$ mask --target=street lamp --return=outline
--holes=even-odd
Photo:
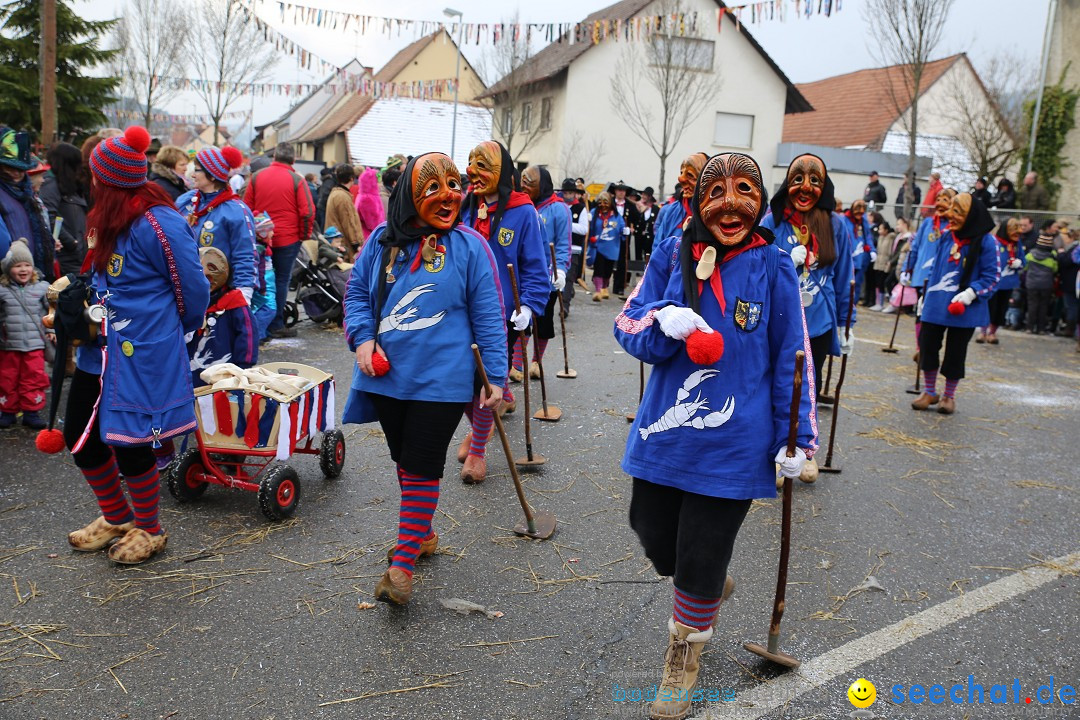
[[[458,109],[458,101],[460,78],[461,46],[463,25],[462,19],[463,15],[461,11],[448,7],[443,10],[445,16],[449,18],[457,18],[458,25],[457,54],[455,76],[455,86],[452,127],[451,150],[450,156],[453,160],[455,151],[456,139],[456,124]]]

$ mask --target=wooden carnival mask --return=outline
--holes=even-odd
[[[538,167],[534,166],[530,166],[524,170],[521,176],[522,189],[530,198],[535,203],[540,200],[540,193],[541,175]]]
[[[481,143],[470,152],[466,172],[475,193],[482,197],[496,194],[498,190],[499,179],[502,171],[502,154],[498,143],[491,141],[486,141]]]
[[[862,200],[857,200],[852,203],[850,210],[852,217],[857,220],[860,220],[863,216],[866,210],[866,203]]]
[[[216,292],[227,284],[230,273],[230,267],[227,258],[221,250],[213,247],[201,247],[199,251],[200,261],[203,268],[203,272],[210,284],[211,291]]]
[[[787,180],[788,198],[790,203],[797,211],[805,213],[814,208],[821,197],[825,186],[826,170],[822,161],[817,157],[810,155],[803,155],[796,158],[792,163],[788,171]]]
[[[764,195],[760,169],[755,161],[747,155],[736,153],[725,153],[710,159],[702,171],[699,186],[698,205],[702,222],[717,241],[722,245],[729,246],[739,244],[753,231],[761,212]]]
[[[956,190],[952,188],[946,188],[939,192],[935,199],[935,214],[942,217],[946,216],[953,200],[957,194]]]
[[[414,165],[411,181],[413,202],[422,225],[429,226],[441,232],[452,228],[458,215],[462,201],[462,192],[460,175],[452,159],[441,153],[431,153],[420,157]]]
[[[595,204],[599,211],[603,213],[611,212],[612,207],[612,199],[610,194],[606,192],[601,192],[597,197]]]
[[[971,210],[972,196],[968,193],[960,193],[953,198],[945,216],[949,222],[948,227],[954,234],[962,228]]]
[[[687,198],[691,197],[693,193],[702,170],[706,163],[706,157],[701,153],[696,153],[683,160],[678,178],[678,182],[682,190],[683,196]]]
[[[1005,231],[1007,240],[1010,242],[1014,243],[1018,241],[1022,232],[1020,220],[1017,218],[1009,218],[1006,223]]]

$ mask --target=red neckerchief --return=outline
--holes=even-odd
[[[933,218],[933,223],[934,233],[935,231],[939,237],[941,234],[941,222],[944,218],[942,216],[934,214]]]
[[[1010,261],[1016,258],[1017,243],[1011,242],[1006,238],[996,236],[998,243],[1007,250],[1010,260]]]
[[[486,206],[486,217],[482,219],[478,217],[474,217],[473,222],[473,229],[480,233],[486,239],[490,239],[491,227],[491,220],[498,208],[498,202]],[[507,202],[507,209],[518,207],[526,204],[531,205],[532,201],[527,194],[517,191],[512,191]],[[480,203],[484,204],[482,198]]]
[[[558,196],[553,193],[549,198],[543,201],[538,205],[536,205],[536,209],[539,210],[551,204],[559,201]]]
[[[950,252],[949,261],[960,264],[962,260],[961,254],[961,250],[970,243],[970,239],[962,239],[954,234],[954,243]]]
[[[435,233],[422,238],[410,268],[410,272],[415,272],[420,266],[423,256],[423,252],[425,248],[430,248],[429,253],[433,259],[436,253],[445,253],[445,246],[438,244],[438,237]]]
[[[193,211],[187,218],[189,225],[193,227],[197,224],[198,220],[208,214],[211,210],[227,201],[236,197],[230,186],[226,185],[226,187],[210,202],[201,210],[197,209],[201,198],[201,192],[196,190],[192,200],[192,205]]]
[[[793,207],[787,206],[783,212],[783,220],[789,223],[794,229],[798,228],[800,232],[805,231],[805,235],[810,239],[804,245],[815,258],[819,255],[819,244],[816,235],[810,231],[804,220],[802,213]],[[799,237],[797,232],[796,239]]]
[[[208,307],[205,314],[208,316],[212,314],[246,306],[248,303],[241,291],[238,289],[233,289],[226,292],[215,302]],[[205,330],[205,325],[196,332],[196,336],[201,336]]]
[[[681,203],[684,213],[683,219],[675,227],[683,227],[684,224],[687,218],[691,217],[691,210],[689,202],[687,199],[682,199]]]
[[[714,269],[709,281],[714,294],[718,301],[723,316],[726,312],[726,303],[720,271],[720,266],[733,258],[753,248],[764,246],[768,243],[758,235],[754,235],[750,241],[739,247],[726,253]],[[691,248],[693,260],[696,262],[700,260],[708,244],[703,242],[694,242]],[[698,284],[699,298],[703,290],[704,282],[699,279]]]
[[[855,238],[862,238],[864,228],[861,219],[857,221],[852,215],[850,210],[845,211],[845,215],[852,224],[854,229]]]

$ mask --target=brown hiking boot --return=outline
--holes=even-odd
[[[78,551],[87,552],[97,551],[105,547],[114,539],[121,538],[134,528],[134,524],[129,522],[118,525],[111,525],[102,515],[80,530],[69,533],[68,540],[72,548]]]
[[[665,665],[662,681],[655,700],[650,707],[650,719],[655,720],[683,720],[691,711],[691,696],[696,683],[700,667],[699,660],[704,644],[713,636],[713,628],[699,631],[669,619],[669,643],[665,656]]]
[[[470,455],[466,460],[460,475],[462,482],[466,484],[481,484],[486,478],[486,459],[480,456]]]
[[[431,537],[427,538],[421,542],[420,551],[417,559],[424,557],[428,557],[432,555],[436,552],[438,545],[438,537],[437,533],[433,532]],[[392,545],[387,552],[387,563],[392,563],[396,545]]]
[[[954,398],[946,397],[942,397],[937,412],[941,414],[950,415],[955,413],[956,409],[956,403]]]
[[[109,559],[119,564],[132,565],[143,563],[165,549],[168,537],[164,531],[157,535],[152,535],[139,528],[135,527],[109,548],[108,553]]]
[[[470,430],[465,436],[457,451],[457,459],[459,463],[464,463],[468,456],[468,452],[470,448],[472,436]]]
[[[404,606],[410,601],[412,593],[412,577],[398,568],[391,567],[384,574],[376,586],[375,595],[377,600]]]
[[[911,404],[912,409],[923,411],[929,409],[930,406],[935,405],[939,403],[939,396],[926,393],[924,390]]]

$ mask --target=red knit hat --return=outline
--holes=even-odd
[[[196,155],[196,162],[212,177],[222,182],[228,182],[231,170],[238,168],[243,164],[243,156],[237,148],[230,146],[220,149],[210,146],[199,151]]]
[[[147,130],[140,126],[129,126],[122,136],[109,138],[98,143],[91,155],[90,164],[93,174],[99,181],[111,186],[123,188],[136,188],[147,182],[147,161],[144,153],[150,144],[150,136]]]

